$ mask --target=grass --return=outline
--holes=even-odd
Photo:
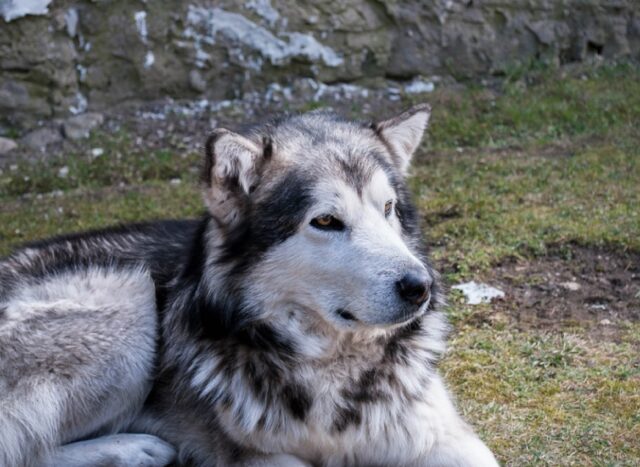
[[[543,253],[549,245],[572,242],[591,245],[603,245],[640,250],[640,191],[637,184],[640,179],[640,160],[632,147],[614,142],[595,142],[591,145],[563,148],[557,153],[548,156],[539,148],[498,152],[479,150],[466,154],[438,155],[415,169],[414,189],[419,193],[419,204],[429,227],[428,236],[436,242],[434,256],[450,265],[460,275],[464,276],[491,265],[503,257]]]
[[[461,90],[440,90],[427,97],[434,105],[430,137],[418,154],[411,181],[437,264],[445,270],[448,282],[470,279],[486,275],[497,262],[515,256],[524,262],[560,245],[602,246],[620,251],[640,250],[640,71],[628,64],[570,73],[546,69],[508,81],[492,90],[472,86]],[[448,311],[455,326],[449,353],[441,366],[463,412],[505,465],[640,465],[640,323],[630,323],[622,327],[615,341],[597,339],[585,328],[573,327],[562,333],[539,330],[520,331],[505,323],[472,324],[466,317],[484,312],[489,305],[470,307],[454,294]],[[19,165],[0,174],[0,255],[18,243],[58,233],[144,219],[196,215],[202,206],[195,182],[199,155],[177,156],[166,150],[147,154],[136,147],[125,130],[117,134],[94,134],[95,145],[105,148],[105,155],[72,154],[63,161]],[[66,177],[59,176],[61,167],[69,168]]]
[[[443,367],[446,379],[453,383],[461,408],[505,464],[517,466],[526,465],[638,465],[640,450],[637,441],[640,434],[640,376],[638,366],[638,345],[640,341],[640,327],[637,323],[624,332],[620,343],[599,342],[581,334],[549,334],[542,332],[515,332],[511,330],[464,328],[458,330],[450,345],[450,353]]]

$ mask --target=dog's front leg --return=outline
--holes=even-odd
[[[176,452],[172,446],[155,436],[143,434],[116,434],[64,445],[54,450],[41,467],[91,467],[96,466],[129,467],[165,467],[174,460]]]
[[[410,467],[497,467],[498,463],[490,450],[474,432],[472,428],[459,416],[443,383],[439,377],[433,377],[429,387],[429,392],[426,398],[428,402],[424,415],[432,426],[436,426],[433,439],[429,444],[429,448],[418,461],[410,465]]]
[[[498,467],[498,463],[490,450],[479,438],[472,434],[468,436],[457,438],[453,438],[437,443],[426,458],[415,464],[411,467]]]

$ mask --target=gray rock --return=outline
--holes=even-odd
[[[156,2],[136,2],[135,8],[123,0],[92,2],[36,0],[0,0],[0,21],[12,19],[0,27],[0,121],[27,128],[38,120],[82,111],[85,97],[90,108],[103,108],[132,99],[191,98],[195,90],[208,99],[220,100],[252,91],[264,91],[272,82],[285,82],[302,76],[326,83],[332,83],[388,77],[410,80],[420,76],[442,75],[473,78],[502,73],[516,64],[540,59],[552,63],[586,60],[595,54],[607,60],[622,58],[640,59],[640,22],[636,0],[500,0],[484,1],[456,0],[387,2],[359,0],[296,2],[292,0],[254,0],[242,2],[183,2],[179,0]],[[80,129],[81,138],[88,132]]]
[[[206,91],[207,84],[201,74],[198,70],[192,70],[189,74],[189,83],[192,89],[200,93]]]
[[[11,151],[16,148],[18,147],[17,143],[13,140],[8,138],[2,137],[0,137],[0,155],[3,155]]]
[[[103,114],[89,112],[71,117],[64,122],[62,127],[65,138],[77,140],[77,139],[87,138],[92,130],[98,127],[103,123],[104,119]]]
[[[0,2],[0,13],[6,22],[9,22],[27,15],[43,15],[48,13],[48,6],[52,0],[7,0]]]
[[[59,131],[49,128],[39,128],[29,133],[22,138],[21,143],[32,149],[44,151],[48,145],[62,141],[62,136]]]

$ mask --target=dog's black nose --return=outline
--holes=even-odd
[[[426,271],[411,271],[404,275],[401,280],[396,282],[397,291],[403,299],[413,304],[421,305],[429,298],[429,289],[431,285],[431,280]]]

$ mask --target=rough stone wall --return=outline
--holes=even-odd
[[[459,78],[505,73],[511,67],[534,60],[562,63],[585,60],[592,55],[607,59],[640,58],[640,0],[338,0],[248,0],[244,1],[180,0],[0,0],[0,121],[18,126],[30,126],[38,119],[59,117],[133,100],[147,100],[161,97],[221,99],[235,97],[249,90],[260,89],[273,82],[285,82],[293,76],[311,77],[324,83],[349,82],[374,77],[407,79],[420,75],[450,75]]]

